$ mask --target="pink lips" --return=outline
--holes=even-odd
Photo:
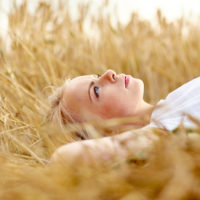
[[[127,88],[130,80],[130,77],[129,76],[125,76],[125,88]]]

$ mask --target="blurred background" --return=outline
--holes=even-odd
[[[144,97],[147,102],[155,104],[169,93],[184,83],[200,75],[200,8],[198,0],[151,0],[147,1],[141,0],[59,0],[0,0],[0,164],[0,199],[53,199],[58,200],[72,199],[103,200],[120,199],[124,200],[149,199],[175,200],[200,199],[200,143],[199,130],[179,130],[174,134],[162,134],[164,138],[160,143],[155,146],[154,152],[147,161],[142,159],[146,156],[140,154],[141,160],[135,158],[109,164],[99,163],[89,168],[84,169],[81,162],[73,166],[67,162],[63,170],[49,171],[48,162],[55,149],[64,144],[81,139],[76,137],[76,132],[87,132],[90,138],[97,138],[108,135],[120,133],[119,124],[127,123],[127,119],[106,121],[102,123],[68,124],[64,130],[47,123],[46,116],[49,109],[48,96],[68,78],[88,74],[100,74],[110,68],[119,73],[129,74],[144,81],[145,89]],[[187,134],[192,136],[190,140]],[[154,134],[158,134],[156,129]]]
[[[169,22],[181,18],[183,16],[193,23],[198,22],[200,13],[198,5],[198,0],[190,0],[192,1],[184,0],[180,0],[176,1],[168,0],[170,1],[165,0],[161,1],[157,0],[148,1],[142,0],[127,0],[123,1],[117,0],[111,0],[107,2],[108,6],[104,12],[109,13],[111,17],[112,24],[116,24],[118,20],[123,24],[127,24],[130,19],[132,13],[136,11],[142,19],[150,20],[156,26],[156,10],[161,9],[163,14]],[[0,15],[0,28],[1,26],[0,32],[2,37],[5,38],[7,34],[9,24],[8,21],[8,16],[13,5],[15,2],[19,7],[23,2],[23,0],[1,0],[0,5],[1,12]],[[75,19],[79,17],[78,5],[81,3],[86,3],[91,2],[87,0],[68,0],[67,3],[69,7],[70,15]],[[98,15],[98,8],[102,5],[103,1],[93,0],[92,3],[92,8],[90,11],[90,15]],[[34,13],[38,5],[39,1],[27,0],[27,6],[28,12],[34,15]],[[59,0],[45,0],[52,5],[53,9],[58,9]],[[85,28],[89,35],[91,32],[85,27]]]
[[[130,20],[131,12],[137,12],[141,18],[146,19],[151,21],[155,21],[155,17],[157,9],[161,9],[163,14],[169,22],[179,18],[183,17],[183,16],[187,18],[191,21],[196,22],[199,18],[200,12],[198,4],[198,0],[190,0],[192,1],[184,0],[179,0],[175,1],[169,0],[161,0],[163,1],[155,0],[148,1],[142,0],[126,0],[122,1],[118,0],[108,0],[109,7],[105,10],[114,16],[112,18],[114,24],[118,18],[122,23],[126,23]],[[69,4],[70,10],[71,15],[76,19],[79,15],[78,8],[78,4],[85,3],[89,2],[93,4],[93,7],[91,13],[93,14],[98,13],[98,7],[102,5],[103,1],[93,0],[91,2],[88,0],[72,0],[64,1],[62,2],[66,2]],[[1,24],[2,28],[6,29],[7,25],[7,16],[14,2],[18,5],[22,4],[23,0],[1,0]],[[34,13],[39,1],[32,0],[28,0],[28,9],[30,13],[34,14]],[[47,0],[45,1],[51,3],[54,9],[58,9],[59,0]]]
[[[80,14],[78,8],[80,4],[92,4],[89,14],[89,19],[93,15],[98,15],[98,10],[103,4],[107,4],[106,8],[103,12],[110,15],[112,24],[114,27],[118,20],[123,24],[127,24],[130,20],[131,16],[133,12],[137,13],[141,19],[149,20],[156,28],[156,13],[159,8],[169,23],[183,17],[190,21],[192,23],[198,23],[200,16],[200,10],[198,4],[198,0],[190,0],[192,1],[184,0],[179,0],[175,1],[171,0],[161,0],[163,1],[155,0],[148,1],[142,0],[126,0],[122,1],[118,0],[109,0],[105,1],[91,0],[69,0],[67,1],[61,0],[61,2],[68,5],[68,9],[71,16],[74,20],[78,18]],[[0,15],[0,32],[2,37],[5,38],[7,34],[9,24],[8,20],[8,16],[11,11],[14,3],[18,6],[22,5],[23,0],[1,0],[0,5],[1,12]],[[39,3],[39,0],[27,0],[27,9],[30,14],[34,15]],[[47,2],[51,4],[52,8],[55,10],[59,9],[59,0],[46,0],[42,2]],[[85,26],[85,31],[89,34],[94,34],[95,31],[91,33],[88,26],[89,20]]]

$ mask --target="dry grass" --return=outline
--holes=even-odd
[[[123,200],[150,199],[200,199],[200,142],[199,131],[185,130],[181,129],[175,134],[161,135],[161,142],[155,146],[153,153],[147,161],[141,163],[135,160],[129,162],[105,164],[90,168],[68,163],[64,170],[50,169],[46,165],[53,151],[59,146],[75,139],[74,132],[86,129],[94,138],[102,134],[113,134],[113,126],[123,122],[112,120],[103,125],[101,124],[68,125],[64,131],[45,123],[45,115],[48,109],[47,96],[54,90],[54,86],[61,85],[66,77],[73,77],[79,75],[95,73],[102,73],[108,68],[113,68],[117,73],[124,72],[143,79],[145,84],[145,99],[151,103],[156,103],[160,98],[164,98],[168,93],[185,82],[200,75],[200,30],[198,25],[193,25],[182,18],[169,24],[159,11],[157,15],[158,29],[154,29],[149,21],[142,21],[135,13],[126,27],[119,23],[114,29],[109,22],[109,16],[103,17],[100,10],[100,18],[92,18],[92,26],[98,30],[99,38],[98,42],[89,38],[84,32],[83,27],[88,15],[89,6],[80,6],[80,18],[74,22],[71,18],[68,11],[62,5],[58,13],[54,13],[46,3],[40,3],[35,15],[31,16],[27,11],[26,4],[19,8],[15,7],[9,17],[10,27],[9,34],[12,40],[12,52],[4,51],[3,41],[0,42],[0,155],[0,199],[71,199],[104,200],[119,199]],[[190,134],[189,140],[185,135]]]

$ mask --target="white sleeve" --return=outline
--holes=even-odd
[[[183,85],[174,91],[169,94],[165,100],[163,100],[159,101],[154,110],[151,117],[151,121],[149,125],[147,126],[154,127],[165,128],[169,130],[173,130],[178,127],[178,126],[182,121],[186,128],[192,128],[196,127],[194,123],[190,120],[187,118],[186,114],[192,115],[194,117],[198,119],[200,119],[200,77],[197,78]]]

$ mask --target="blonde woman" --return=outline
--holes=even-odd
[[[132,116],[149,116],[149,121],[144,121],[144,123],[140,124],[143,129],[143,134],[140,134],[135,131],[128,131],[112,137],[107,137],[96,140],[89,140],[67,144],[59,148],[52,156],[52,161],[55,162],[73,159],[78,156],[80,156],[85,160],[90,159],[85,152],[85,149],[90,152],[90,157],[100,157],[103,159],[110,159],[112,154],[116,154],[125,158],[127,154],[127,148],[132,151],[133,154],[137,154],[142,151],[151,149],[151,147],[154,141],[158,140],[158,136],[147,131],[152,127],[164,129],[171,131],[177,128],[181,123],[187,128],[195,128],[196,124],[187,116],[192,116],[197,119],[200,119],[200,77],[197,78],[185,84],[168,95],[165,100],[161,100],[154,106],[144,101],[143,97],[144,91],[144,85],[142,80],[133,78],[132,76],[123,74],[117,74],[112,70],[107,70],[103,75],[99,76],[94,75],[82,76],[66,81],[62,87],[58,89],[55,95],[53,95],[51,99],[52,103],[51,111],[48,118],[53,122],[62,125],[75,122],[82,122],[97,119],[105,119]],[[120,145],[126,140],[125,148]]]

